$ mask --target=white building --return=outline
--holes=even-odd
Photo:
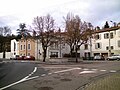
[[[98,55],[102,55],[106,57],[113,54],[120,54],[120,27],[118,26],[119,27],[114,27],[106,29],[103,29],[95,31],[94,35],[93,33],[92,43],[91,45],[92,51],[90,51],[90,42],[89,42],[86,44],[81,46],[81,50],[80,53],[82,53],[83,58],[84,57],[90,57],[90,52],[92,55],[93,56]]]
[[[47,52],[47,56],[46,54],[47,58],[46,56],[47,59],[52,58],[63,58],[64,53],[65,54],[69,54],[70,50],[69,46],[67,44],[63,43],[61,43],[57,40],[53,40],[53,44],[52,45],[48,47]],[[38,40],[40,39],[36,39],[35,44],[35,57],[38,59],[42,59],[43,58],[43,54],[42,43]]]
[[[16,56],[14,55],[19,55],[18,42],[17,43],[16,39],[12,39],[14,40],[11,40],[11,53],[10,58],[12,58]]]
[[[96,33],[96,37],[94,39],[92,43],[93,43],[93,50],[94,56],[96,54],[105,55],[116,54],[120,54],[120,28],[111,28],[105,31],[104,29],[104,32],[101,32],[101,31],[98,33]]]

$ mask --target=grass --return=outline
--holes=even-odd
[[[117,74],[111,75],[108,76],[93,82],[84,89],[87,90],[120,90],[120,73],[115,73]]]

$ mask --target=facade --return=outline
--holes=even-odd
[[[80,55],[80,57],[89,57],[93,56],[92,57],[96,55],[102,55],[106,57],[112,54],[120,54],[120,26],[116,26],[118,27],[114,27],[106,29],[96,30],[93,34],[91,39],[90,37],[90,39],[87,43],[82,45],[78,51],[78,52]],[[14,40],[11,41],[11,54],[14,55],[18,55],[16,54],[27,56],[25,55],[30,55],[35,56],[36,60],[43,59],[43,54],[42,43],[38,40],[40,39],[34,39],[30,37],[28,38],[21,38],[18,42]],[[49,58],[63,58],[65,54],[69,54],[70,53],[70,49],[69,45],[66,45],[68,44],[64,42],[64,34],[58,34],[57,37],[59,38],[55,38],[53,41],[53,43],[52,45],[48,47],[47,56],[46,58],[48,59]]]
[[[19,55],[18,43],[20,42],[16,41],[16,39],[12,39],[14,40],[11,40],[11,53],[10,58],[13,58],[17,55]]]
[[[115,28],[117,29],[114,28],[110,28],[112,29],[109,29],[104,32],[100,32],[95,34],[95,39],[94,37],[92,44],[93,42],[93,53],[94,55],[98,54],[106,56],[108,56],[112,54],[120,54],[120,28]]]
[[[24,56],[30,55],[35,56],[35,40],[32,38],[22,38],[18,41],[18,45],[19,55]]]
[[[98,30],[94,32],[93,37],[91,40],[92,44],[91,42],[91,45],[89,40],[88,43],[82,46],[81,49],[80,53],[82,53],[82,56],[85,57],[90,57],[90,52],[92,56],[99,55],[103,55],[101,56],[107,57],[113,54],[120,54],[120,27],[118,26],[119,27],[114,27],[106,29]],[[92,48],[92,51],[90,51],[90,48]]]
[[[64,34],[61,35],[61,36],[57,33],[56,33],[58,37],[53,39],[52,41],[52,45],[48,47],[47,52],[47,58],[46,56],[47,59],[52,58],[63,58],[63,55],[67,53],[68,55],[70,51],[70,50],[69,46],[65,43],[64,42],[63,38],[64,40],[63,36],[64,38]],[[38,40],[40,39],[36,39],[35,44],[35,57],[38,59],[42,59],[43,58],[43,54],[42,43]]]

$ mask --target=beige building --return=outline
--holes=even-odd
[[[18,45],[19,55],[25,56],[30,55],[35,56],[35,39],[34,39],[31,37],[27,38],[22,38],[18,41]]]

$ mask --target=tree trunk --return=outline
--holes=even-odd
[[[43,62],[45,62],[46,58],[46,51],[48,50],[44,49],[43,56]]]
[[[72,50],[70,50],[70,57],[72,57]]]
[[[76,62],[77,63],[78,62],[77,53],[77,47],[75,50]]]
[[[5,53],[5,49],[3,52],[3,58],[7,57],[6,56]]]
[[[70,56],[72,59],[73,50],[74,50],[71,46],[70,48]]]

